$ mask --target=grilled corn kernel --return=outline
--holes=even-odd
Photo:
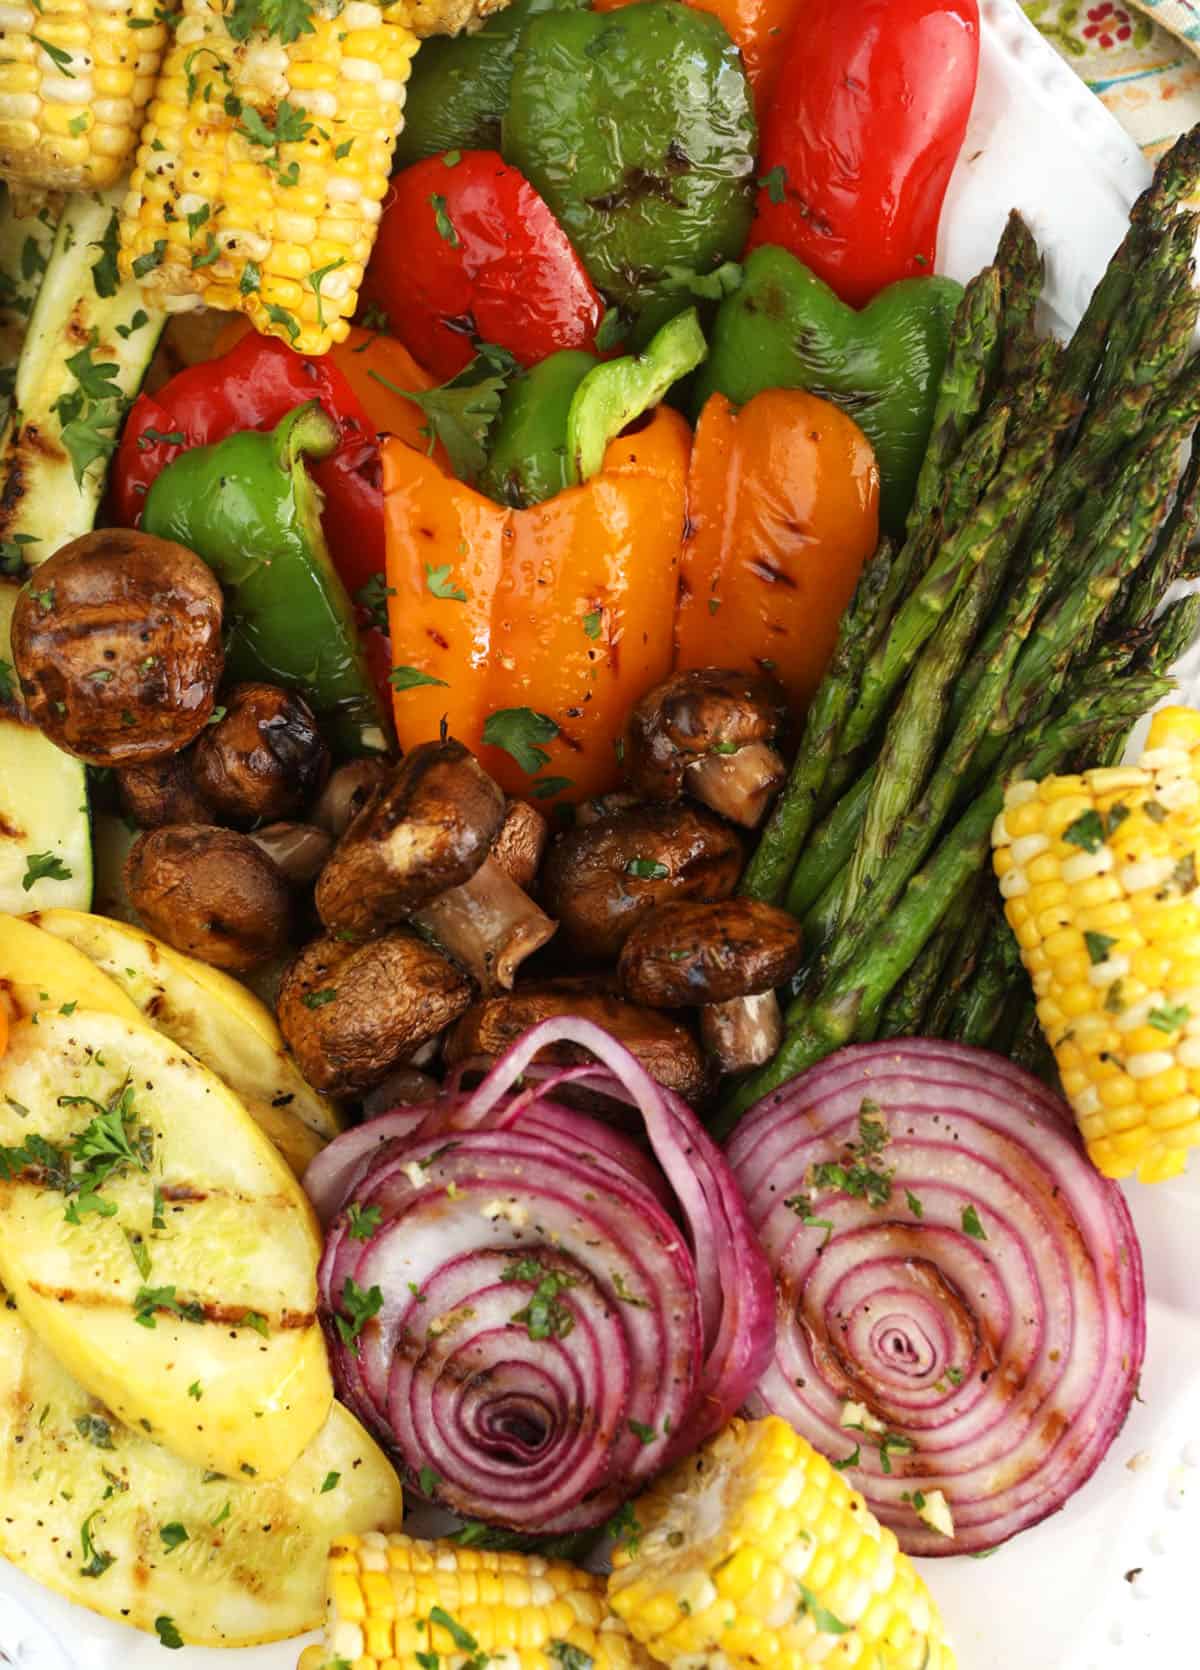
[[[701,1452],[664,1475],[635,1505],[637,1528],[615,1555],[608,1596],[616,1613],[659,1662],[674,1666],[708,1664],[730,1670],[870,1667],[874,1670],[953,1670],[953,1655],[928,1592],[890,1530],[880,1525],[842,1477],[780,1418],[755,1422],[734,1421]]]
[[[1089,1153],[1107,1176],[1159,1181],[1182,1171],[1188,1151],[1200,1138],[1200,712],[1173,707],[1156,713],[1139,766],[1090,771],[1078,776],[1012,785],[993,834],[994,864],[1010,921],[1038,999],[1038,1011]],[[1028,909],[1034,863],[1043,887],[1053,883],[1061,909],[1054,924]],[[1044,835],[1049,845],[1030,861],[1027,841]]]

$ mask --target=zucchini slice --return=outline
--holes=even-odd
[[[291,1638],[320,1625],[328,1551],[334,1536],[398,1528],[403,1506],[400,1484],[386,1458],[350,1413],[336,1403],[320,1432],[286,1474],[271,1483],[211,1476],[122,1425],[68,1373],[11,1308],[0,1309],[0,1553],[37,1581],[95,1611],[153,1634],[156,1618],[169,1616],[185,1642],[212,1647],[238,1647]],[[204,1411],[203,1389],[192,1409]]]
[[[126,1425],[137,1426],[185,1460],[232,1477],[276,1478],[288,1469],[325,1422],[333,1396],[324,1343],[315,1313],[319,1230],[299,1184],[241,1104],[215,1075],[162,1034],[111,1015],[80,1009],[69,1015],[44,1012],[16,1023],[0,1066],[0,1278],[27,1321],[68,1369]]]

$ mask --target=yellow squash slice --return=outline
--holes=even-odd
[[[29,918],[0,914],[0,997],[10,1024],[35,1012],[56,1012],[62,1009],[84,1008],[117,1016],[134,1024],[142,1019],[134,1002],[81,951],[39,930]]]
[[[341,1129],[335,1106],[308,1085],[289,1054],[271,1012],[240,982],[208,965],[180,953],[140,929],[96,915],[67,910],[49,910],[32,918],[43,930],[85,955],[122,989],[155,1028],[177,1042],[223,1078],[298,1171]],[[292,1122],[300,1122],[316,1141],[294,1130]]]
[[[0,1552],[33,1578],[82,1605],[153,1633],[157,1617],[169,1618],[185,1642],[228,1648],[293,1637],[319,1625],[323,1611],[326,1559],[334,1537],[394,1527],[401,1523],[401,1486],[381,1451],[346,1410],[335,1404],[319,1434],[284,1476],[272,1482],[207,1477],[201,1468],[176,1458],[139,1432],[122,1426],[71,1377],[13,1310],[0,1307]]]
[[[137,1425],[185,1459],[234,1477],[276,1477],[288,1469],[325,1421],[333,1397],[324,1344],[315,1316],[319,1233],[307,1199],[282,1159],[224,1083],[171,1040],[114,1016],[80,1009],[69,1015],[46,1013],[16,1023],[0,1066],[0,1278],[35,1331],[85,1387],[128,1424]]]

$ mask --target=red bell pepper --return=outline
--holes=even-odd
[[[298,355],[280,341],[249,332],[226,353],[180,372],[154,395],[140,395],[130,413],[115,460],[111,502],[114,519],[125,526],[137,526],[146,492],[161,470],[185,449],[210,444],[244,429],[269,429],[298,404],[316,397],[338,426],[342,442],[331,456],[311,467],[325,498],[323,526],[336,567],[352,594],[385,567],[379,428],[385,427],[415,445],[425,446],[417,431],[424,420],[418,406],[389,393],[384,384],[364,383],[374,360],[396,385],[424,391],[432,381],[398,344],[358,333],[334,354],[315,359]],[[352,378],[341,370],[353,353]],[[363,385],[362,399],[353,384]]]
[[[851,305],[861,306],[894,281],[933,271],[939,220],[948,183],[964,139],[977,80],[980,34],[978,0],[804,0],[798,12],[763,134],[760,189],[748,247],[777,243],[791,251]]]
[[[504,346],[526,367],[563,348],[595,351],[595,335],[605,309],[579,257],[546,203],[518,170],[510,168],[495,151],[446,152],[405,169],[393,178],[362,293],[363,302],[385,313],[388,328],[441,380],[451,378],[469,363],[480,340]]]

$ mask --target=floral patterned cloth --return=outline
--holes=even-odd
[[[1022,0],[1025,12],[1152,157],[1167,147],[1182,132],[1200,120],[1200,0],[1061,0]]]

